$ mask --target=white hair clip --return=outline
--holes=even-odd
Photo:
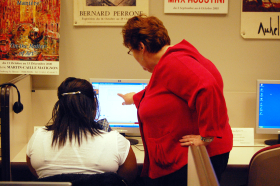
[[[76,91],[78,92],[73,92],[63,93],[61,94],[62,96],[69,95],[81,94],[81,91]]]

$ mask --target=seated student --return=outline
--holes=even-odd
[[[36,176],[40,178],[48,177],[61,174],[94,174],[110,172],[115,172],[129,183],[132,183],[137,174],[137,162],[133,151],[128,140],[121,135],[116,131],[107,132],[101,129],[95,120],[98,110],[98,102],[96,94],[88,81],[81,79],[69,77],[61,83],[57,91],[58,100],[55,104],[52,113],[52,120],[44,127],[39,129],[34,133],[29,142],[27,148],[27,163],[32,173]]]

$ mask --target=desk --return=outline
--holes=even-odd
[[[220,186],[228,186],[245,185],[247,181],[248,169],[250,161],[253,155],[258,151],[267,146],[264,143],[264,139],[255,139],[254,144],[254,146],[234,146],[231,152],[230,152],[228,164],[227,168],[223,174],[221,179]],[[133,149],[136,156],[137,162],[140,167],[143,163],[144,157],[144,151],[139,150],[138,148],[143,149],[143,145],[141,145],[141,139],[136,138],[140,141],[138,145],[133,145],[132,148]]]
[[[222,177],[220,186],[230,186],[243,185],[245,184],[247,180],[247,176],[248,166],[253,155],[259,150],[265,147],[266,146],[264,143],[264,139],[256,139],[255,142],[254,146],[242,146],[244,147],[238,146],[234,146],[231,152],[230,153],[228,165],[226,170]],[[139,144],[131,146],[136,156],[137,162],[139,166],[139,170],[141,169],[144,161],[144,150],[141,139],[140,137],[135,138],[139,141]],[[27,145],[25,145],[23,149],[10,161],[13,163],[22,165],[26,164],[26,151]],[[22,180],[18,180],[16,181],[20,181]]]
[[[259,150],[267,146],[263,143],[265,139],[256,139],[255,141],[255,145],[253,146],[243,146],[233,147],[232,151],[230,153],[229,159],[228,166],[236,166],[249,165],[252,156]],[[136,156],[137,162],[139,164],[143,164],[144,160],[144,150],[140,136],[133,139],[137,139],[139,142],[139,144],[131,146]],[[12,162],[26,162],[26,151],[27,145],[25,145],[23,149],[10,161]]]
[[[254,143],[254,146],[234,146],[231,152],[230,153],[228,165],[229,167],[234,166],[248,166],[253,155],[258,151],[266,146],[264,143],[264,139],[256,139]],[[144,158],[144,151],[139,150],[139,148],[142,149],[144,149],[140,138],[135,138],[138,139],[139,143],[138,145],[133,145],[132,148],[133,149],[136,156],[137,162],[139,164],[143,164]]]
[[[254,144],[254,146],[234,146],[231,152],[230,153],[228,164],[229,168],[231,166],[248,166],[252,157],[255,153],[263,148],[265,148],[267,145],[264,144],[265,139],[255,139]]]

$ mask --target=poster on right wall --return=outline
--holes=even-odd
[[[280,4],[280,0],[240,0],[242,1],[241,12],[241,36],[246,39],[280,39]]]

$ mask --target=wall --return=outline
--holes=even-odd
[[[280,67],[279,59],[280,51],[280,44],[279,40],[246,40],[241,37],[240,32],[241,0],[229,0],[229,11],[227,15],[179,14],[163,14],[164,5],[163,1],[155,0],[150,0],[150,14],[158,17],[162,20],[169,31],[172,44],[175,44],[185,39],[192,43],[202,54],[214,62],[220,71],[224,79],[225,87],[225,91],[244,92],[255,92],[256,79],[279,79],[280,75],[279,71]],[[65,0],[61,0],[61,28],[60,32],[61,36],[60,49],[60,76],[33,76],[33,87],[36,89],[43,89],[56,88],[67,76],[73,76],[87,79],[92,78],[149,78],[150,74],[142,70],[132,56],[127,55],[127,50],[122,44],[121,27],[96,27],[92,26],[82,27],[73,27],[73,1]]]
[[[15,78],[19,76],[20,75],[14,74],[6,74],[4,75],[0,74],[0,84],[6,83]]]
[[[163,21],[169,32],[171,39],[171,44],[175,44],[185,39],[192,43],[201,53],[212,61],[220,71],[224,79],[226,98],[228,105],[230,121],[233,127],[254,127],[255,117],[255,105],[256,79],[280,79],[280,75],[279,71],[280,67],[279,57],[280,53],[280,44],[279,40],[246,40],[242,38],[240,34],[241,0],[229,0],[229,9],[228,14],[223,15],[199,14],[163,14],[164,5],[163,0],[150,0],[150,15],[156,16]],[[96,27],[92,26],[82,27],[73,27],[73,1],[65,0],[61,0],[61,8],[60,75],[56,76],[38,75],[32,76],[33,89],[56,89],[65,78],[71,76],[87,79],[92,78],[139,78],[143,79],[151,77],[149,73],[142,70],[133,57],[127,54],[128,49],[122,45],[121,27]]]

